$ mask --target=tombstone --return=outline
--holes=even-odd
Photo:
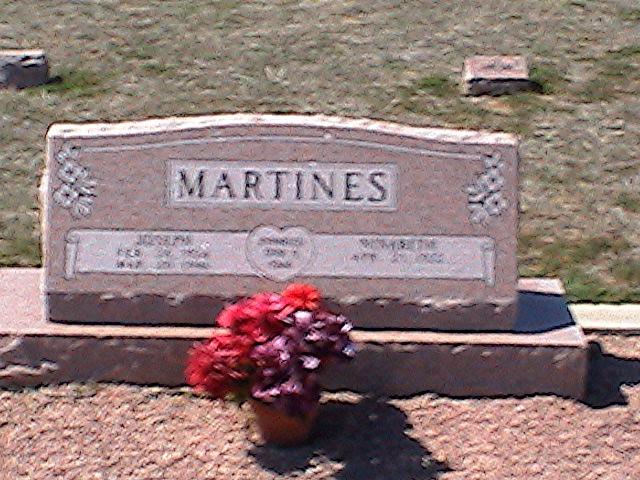
[[[529,78],[529,70],[526,60],[523,56],[475,56],[465,60],[463,72],[463,81],[465,94],[473,96],[486,95],[496,96],[527,91],[541,91],[540,85]]]
[[[263,290],[280,290],[287,281],[315,283],[337,310],[344,311],[360,327],[454,330],[510,330],[516,316],[517,142],[511,135],[467,133],[389,126],[366,121],[336,121],[320,118],[231,116],[200,123],[155,121],[113,128],[61,125],[52,127],[48,135],[48,183],[45,190],[45,290],[50,320],[62,322],[141,324],[211,324],[213,315],[229,300]],[[161,137],[153,130],[164,129]]]
[[[405,395],[429,390],[450,395],[520,395],[549,392],[578,398],[584,394],[588,346],[580,329],[571,320],[558,281],[518,280],[516,254],[518,207],[517,138],[506,134],[419,128],[373,121],[314,116],[240,114],[108,124],[53,125],[47,134],[47,163],[42,185],[44,271],[0,271],[0,365],[11,365],[0,384],[25,385],[66,381],[99,380],[181,385],[184,357],[192,341],[208,337],[217,311],[228,301],[260,291],[279,291],[289,282],[308,282],[320,287],[331,308],[352,317],[361,351],[354,362],[328,373],[326,387],[389,395]]]
[[[47,58],[44,52],[40,50],[0,50],[0,88],[6,88],[10,87],[19,89],[46,84],[49,80],[48,73],[48,63]]]

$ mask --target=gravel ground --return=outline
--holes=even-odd
[[[348,394],[326,396],[316,433],[310,445],[291,449],[268,448],[261,444],[246,409],[197,397],[184,390],[116,385],[71,385],[16,392],[0,391],[0,478],[5,479],[263,479],[292,478],[469,480],[474,479],[640,479],[640,337],[593,336],[589,397],[584,403],[548,396],[519,399],[449,399],[429,394],[406,399],[370,399]]]

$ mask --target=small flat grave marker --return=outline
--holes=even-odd
[[[530,80],[529,71],[526,60],[523,56],[475,56],[466,60],[464,64],[463,78],[465,93],[472,96],[487,95],[498,95],[511,94],[524,91],[537,91],[541,88],[537,83]]]
[[[44,84],[48,82],[48,62],[45,53],[41,50],[0,50],[0,88],[13,88],[20,89]]]

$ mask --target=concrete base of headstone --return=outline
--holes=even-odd
[[[588,359],[587,342],[580,328],[574,324],[562,295],[562,287],[558,281],[529,279],[520,281],[519,314],[514,331],[510,333],[448,333],[428,331],[354,331],[354,337],[362,348],[353,362],[336,366],[326,374],[325,385],[330,390],[348,390],[394,396],[404,396],[428,391],[453,396],[496,396],[540,394],[552,394],[579,399],[584,396]],[[76,325],[55,324],[44,320],[41,286],[42,271],[38,269],[0,269],[0,387],[11,388],[69,382],[120,382],[174,386],[182,385],[186,352],[193,343],[209,336],[212,329],[191,327],[159,327]]]
[[[106,324],[176,326],[211,326],[211,321],[226,304],[234,300],[207,296],[190,297],[189,302],[180,303],[171,298],[155,295],[141,294],[135,296],[135,302],[125,296],[112,298],[97,294],[51,294],[47,296],[49,318],[54,322],[73,324]],[[389,319],[393,319],[393,325],[399,329],[453,331],[504,331],[511,330],[517,307],[516,303],[455,305],[441,310],[405,304],[391,300],[367,300],[355,303],[342,303],[327,301],[329,310],[338,311],[352,319],[355,328],[374,329],[388,329]]]
[[[43,85],[49,81],[49,71],[47,58],[44,52],[40,50],[0,50],[0,88],[15,88],[20,89],[34,86]]]

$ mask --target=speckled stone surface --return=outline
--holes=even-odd
[[[45,285],[49,318],[53,321],[136,324],[205,325],[226,300],[260,291],[279,291],[290,281],[314,283],[334,305],[347,313],[358,327],[436,329],[454,331],[510,330],[516,317],[518,169],[517,137],[509,134],[413,127],[377,121],[320,116],[239,114],[200,117],[172,118],[111,124],[53,125],[47,135],[47,168],[42,183]]]
[[[455,396],[484,395],[494,396],[551,393],[581,399],[585,390],[587,362],[587,343],[581,331],[573,322],[563,298],[547,286],[547,293],[542,293],[544,281],[532,292],[519,294],[520,313],[512,333],[452,333],[424,331],[355,330],[353,334],[360,351],[355,361],[326,371],[325,386],[332,390],[348,389],[353,391],[391,395],[406,395],[429,391]],[[0,385],[15,387],[75,381],[106,381],[177,386],[183,384],[183,370],[187,350],[196,341],[206,338],[212,332],[210,328],[120,326],[63,324],[47,322],[44,318],[40,288],[41,271],[36,269],[0,269]]]

